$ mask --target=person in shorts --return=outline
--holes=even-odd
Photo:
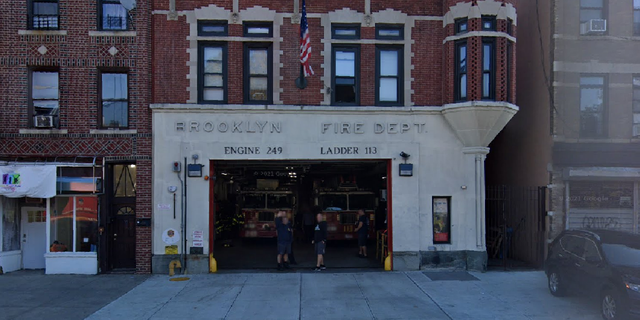
[[[277,236],[277,246],[278,252],[277,259],[278,267],[277,265],[278,270],[289,269],[289,261],[288,259],[291,252],[292,236],[292,225],[284,211],[279,211],[275,220]]]
[[[316,268],[313,270],[318,271],[325,270],[326,268],[324,264],[324,256],[326,248],[327,232],[327,223],[321,213],[318,213],[316,216],[317,223],[314,230],[314,239],[311,244],[315,244],[315,252],[317,256],[317,261]]]
[[[358,212],[358,219],[357,226],[355,230],[358,236],[358,241],[359,251],[358,256],[362,258],[366,258],[367,256],[366,246],[367,242],[369,226],[368,224],[369,222],[365,214],[364,210],[360,209]]]

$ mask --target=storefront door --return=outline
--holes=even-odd
[[[136,196],[136,166],[132,164],[115,164],[111,166],[112,182],[113,183],[110,189],[109,219],[108,239],[109,245],[109,261],[110,269],[133,269],[137,266],[135,261],[136,239],[135,210]]]
[[[45,269],[45,260],[44,256],[46,251],[46,212],[45,208],[35,207],[24,207],[21,212],[22,222],[22,238],[23,260],[23,269]]]
[[[112,266],[113,269],[118,269],[135,268],[135,212],[133,208],[129,206],[122,206],[116,209],[115,216],[112,216],[112,232],[111,236],[112,246],[111,256]]]

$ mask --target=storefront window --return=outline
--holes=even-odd
[[[20,250],[20,221],[17,206],[17,199],[5,198],[1,201],[2,205],[2,251],[11,251]]]
[[[77,197],[59,197],[55,198],[55,204],[52,204],[51,227],[50,252],[74,252],[74,231],[75,233],[75,252],[97,252],[98,210],[98,199],[94,197],[75,196]],[[74,221],[74,211],[75,213],[75,224]]]
[[[97,236],[98,224],[98,199],[95,197],[75,197],[76,201],[76,252],[97,252],[97,242],[98,234]]]
[[[73,197],[59,197],[55,198],[55,205],[51,204],[53,209],[51,215],[50,252],[60,252],[73,251]]]

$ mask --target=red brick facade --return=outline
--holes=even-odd
[[[151,2],[139,1],[136,9],[131,11],[132,27],[126,32],[118,31],[98,33],[98,0],[60,0],[59,5],[59,30],[52,31],[28,30],[28,7],[30,1],[0,1],[0,10],[4,13],[0,23],[0,125],[3,129],[0,135],[0,159],[14,161],[71,161],[77,156],[97,157],[97,164],[127,161],[137,165],[136,218],[151,217],[151,120],[149,107],[150,87],[150,34]],[[40,68],[54,69],[59,72],[59,130],[43,130],[32,127],[29,111],[29,72]],[[127,71],[128,77],[129,109],[128,118],[129,126],[126,132],[100,130],[99,70],[115,69]],[[137,228],[136,273],[149,273],[151,269],[150,249],[151,241],[151,228]]]
[[[321,16],[331,12],[348,10],[352,13],[362,15],[365,22],[368,17],[373,16],[371,23],[362,22],[359,41],[355,41],[360,47],[360,97],[359,106],[375,106],[376,47],[378,43],[375,32],[376,14],[385,11],[393,11],[407,15],[408,19],[394,22],[410,29],[411,40],[410,71],[404,74],[405,80],[411,79],[411,100],[404,105],[425,106],[440,106],[454,101],[454,41],[444,39],[455,35],[452,22],[443,27],[445,16],[455,4],[472,1],[435,0],[423,2],[362,0],[346,3],[342,1],[308,1],[307,6],[312,52],[310,63],[316,75],[307,78],[308,86],[303,91],[296,87],[295,80],[299,75],[299,28],[298,17],[294,11],[294,0],[286,1],[255,0],[238,2],[238,23],[232,23],[233,1],[177,1],[178,20],[166,19],[170,0],[155,0],[153,10],[153,67],[154,81],[152,103],[195,103],[188,90],[197,90],[189,80],[190,70],[189,63],[195,63],[189,52],[191,31],[190,26],[195,21],[187,21],[187,13],[214,5],[218,8],[229,12],[228,37],[242,37],[243,10],[257,6],[283,14],[282,22],[279,26],[280,64],[280,79],[273,79],[280,89],[279,100],[273,104],[296,105],[315,105],[328,104],[324,92],[332,84],[322,79],[331,77],[325,58],[331,51],[325,52],[325,43],[332,40],[324,38],[326,26],[322,24]],[[507,68],[506,48],[508,40],[504,35],[507,31],[507,19],[498,18],[495,30],[503,35],[491,37],[496,39],[495,100],[515,103],[515,42],[512,49],[511,67]],[[228,104],[243,104],[243,40],[228,41]],[[468,100],[482,100],[482,36],[464,37],[468,44],[469,59],[468,86]],[[469,18],[469,31],[480,31],[480,18]],[[516,5],[514,0],[497,1],[501,7]],[[515,22],[510,33],[515,38]],[[506,99],[509,85],[510,99]],[[225,41],[217,37],[215,41]],[[509,70],[511,77],[506,77]]]

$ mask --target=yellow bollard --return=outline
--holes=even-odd
[[[181,263],[179,260],[172,260],[169,265],[169,276],[174,276],[175,274],[175,268],[182,268]]]
[[[389,255],[385,258],[384,265],[384,270],[387,271],[391,271],[391,255]]]
[[[216,273],[217,271],[217,262],[213,256],[213,255],[211,252],[209,255],[210,273]]]

